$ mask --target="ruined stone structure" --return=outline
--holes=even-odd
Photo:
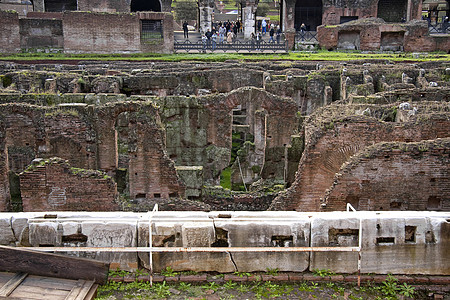
[[[382,19],[361,19],[363,20],[353,21],[344,24],[329,26],[325,25],[318,28],[318,38],[321,46],[328,49],[355,50],[359,50],[370,51],[374,50],[395,51],[405,51],[409,52],[420,51],[443,51],[447,52],[450,47],[450,39],[448,35],[438,36],[430,36],[427,22],[418,20],[405,23],[399,23],[393,24],[387,23]]]
[[[408,51],[449,51],[449,35],[430,36],[428,32],[428,23],[424,21],[420,22],[424,8],[430,16],[430,20],[433,24],[442,23],[444,16],[450,17],[450,2],[437,15],[436,8],[422,0],[362,0],[354,1],[346,0],[342,1],[320,0],[286,0],[280,2],[280,25],[291,47],[294,43],[296,31],[300,30],[301,24],[305,24],[307,30],[318,31],[318,38],[320,46],[328,49],[337,48],[364,50],[389,50],[396,49]],[[1,0],[0,9],[15,9],[23,16],[42,19],[43,15],[32,13],[39,12],[58,13],[72,11],[89,11],[99,13],[124,13],[149,11],[171,13],[172,0],[92,1],[56,0],[36,0],[31,4],[23,4],[15,0]],[[87,22],[90,31],[99,31],[101,36],[102,29],[118,32],[129,30],[126,35],[131,35],[135,39],[139,39],[139,27],[132,18],[121,20],[114,19],[95,21],[99,18],[94,13],[92,21]],[[259,1],[251,0],[249,1],[239,1],[242,22],[244,31],[244,36],[247,40],[256,29],[255,14]],[[207,0],[198,0],[198,30],[203,33],[212,28],[215,1]],[[168,24],[168,17],[159,16],[154,18],[147,15],[144,20],[165,20],[159,25],[164,27],[164,41],[170,43],[165,32],[173,31],[173,25]],[[41,23],[33,21],[40,31],[46,31],[56,25],[44,17]],[[121,37],[107,35],[103,38],[111,42],[121,43]],[[142,48],[141,51],[152,51],[165,52],[158,48]],[[130,42],[129,52],[139,51],[137,46],[132,47]],[[125,51],[122,49],[112,48],[110,52]],[[163,50],[167,51],[172,49],[166,45]],[[150,27],[156,26],[153,22],[149,22]],[[90,52],[86,48],[78,51]],[[91,20],[88,14],[85,21]],[[375,21],[369,21],[374,18],[380,18]],[[124,21],[131,24],[125,26]],[[110,27],[104,28],[105,23]],[[26,24],[21,26],[26,29]],[[351,21],[351,24],[343,24]]]
[[[20,17],[18,13],[0,10],[0,26],[5,29],[0,34],[1,47],[0,52],[5,53],[21,52],[21,50],[72,53],[129,53],[150,52],[169,53],[173,52],[173,16],[169,13],[144,12],[134,13],[113,13],[68,11],[56,13],[37,12],[29,13],[26,18]]]
[[[24,211],[63,210],[71,211],[90,210],[100,211],[117,210],[119,207],[115,201],[118,197],[116,184],[112,178],[99,171],[90,171],[71,167],[66,161],[56,158],[33,162],[31,166],[20,175],[21,194]],[[86,201],[86,199],[92,199],[92,201]]]
[[[81,62],[77,65],[58,65],[38,64],[29,66],[4,63],[1,68],[0,121],[1,128],[0,143],[3,155],[0,162],[2,210],[32,210],[24,203],[24,195],[37,197],[26,201],[40,203],[51,198],[51,186],[34,187],[21,180],[36,173],[23,172],[35,158],[48,159],[58,157],[68,161],[71,167],[98,170],[112,177],[117,185],[119,201],[112,190],[105,197],[105,210],[127,209],[146,210],[158,202],[164,209],[219,210],[263,210],[270,209],[313,211],[342,209],[345,201],[366,209],[448,210],[448,162],[444,159],[449,145],[436,139],[449,137],[449,66],[430,63],[393,65],[369,63],[342,64],[334,62],[317,62],[203,63],[132,63],[128,62],[106,63]],[[352,155],[363,158],[368,165],[379,164],[379,170],[359,165],[367,178],[364,185],[348,188],[359,181],[353,170],[347,170],[348,176],[341,177],[346,163],[352,166]],[[399,142],[405,154],[380,161],[385,155],[364,157],[372,148],[380,150],[384,142]],[[412,182],[428,177],[429,186],[414,185],[416,198],[407,199],[396,194],[397,186],[406,186],[407,178]],[[427,151],[419,151],[425,169],[409,168],[410,157],[416,157],[418,149],[433,149],[434,145],[440,145],[429,159]],[[411,170],[409,177],[401,178],[390,165],[402,163]],[[69,176],[58,188],[69,188],[69,180],[78,180],[76,176]],[[374,189],[382,191],[383,203],[371,194]],[[397,180],[379,180],[377,171]],[[50,167],[41,169],[36,175],[54,170]],[[83,195],[84,202],[93,201],[91,195]],[[348,190],[348,195],[338,190],[342,188]]]
[[[323,200],[323,207],[327,210],[344,210],[347,203],[351,203],[358,210],[419,210],[440,209],[448,211],[450,208],[442,207],[450,204],[446,199],[450,199],[449,168],[441,168],[450,164],[449,157],[441,154],[450,152],[450,138],[414,143],[381,143],[371,146],[354,156],[340,168],[336,175],[332,186]],[[333,206],[329,208],[328,203]]]

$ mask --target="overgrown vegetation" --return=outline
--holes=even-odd
[[[234,282],[231,280],[223,281],[223,274],[210,277],[211,281],[196,284],[183,282],[169,283],[165,281],[152,284],[147,281],[139,280],[139,276],[148,274],[141,271],[134,275],[136,279],[130,283],[117,282],[112,280],[98,289],[97,299],[205,299],[210,295],[215,294],[217,299],[372,299],[376,300],[387,299],[421,299],[421,295],[416,291],[414,287],[407,284],[399,284],[397,279],[392,275],[388,275],[387,279],[380,284],[367,283],[358,288],[355,284],[349,284],[329,282],[325,283],[310,282],[284,283],[265,281],[261,281],[261,276],[255,276],[256,280],[243,283]],[[131,273],[125,271],[118,270],[110,272],[110,278],[121,277],[134,277]],[[336,274],[328,270],[315,270],[314,274],[322,277]],[[175,273],[172,268],[168,267],[160,274],[169,277],[174,274],[182,274],[185,272]],[[266,273],[274,276],[278,275],[278,269],[269,269]],[[246,277],[253,275],[245,272],[234,274]]]

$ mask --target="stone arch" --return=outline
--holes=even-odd
[[[301,23],[304,23],[308,31],[316,31],[316,28],[322,24],[322,20],[323,6],[322,0],[297,0],[295,7],[295,29],[300,30]]]
[[[144,0],[132,0],[131,3],[130,8],[131,12],[146,11],[162,12],[162,4],[160,0],[150,0],[152,1]]]
[[[387,22],[399,22],[406,21],[407,17],[408,0],[379,0],[378,3],[377,17],[382,19]]]

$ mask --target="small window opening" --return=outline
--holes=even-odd
[[[162,41],[163,39],[163,31],[162,20],[141,20],[141,42],[144,44],[148,43],[149,44]]]
[[[437,210],[441,208],[441,199],[439,197],[435,196],[431,196],[428,198],[427,205],[427,209],[430,210]]]
[[[416,239],[415,237],[416,231],[417,226],[405,226],[405,243],[415,243]]]
[[[395,237],[380,237],[376,238],[376,244],[378,245],[395,244]]]
[[[279,235],[281,236],[272,236],[271,240],[272,246],[277,247],[292,247],[293,245],[293,236],[285,236]]]

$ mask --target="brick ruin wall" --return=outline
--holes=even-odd
[[[184,197],[184,188],[177,177],[173,163],[165,154],[165,142],[154,106],[131,103],[97,107],[95,111],[85,106],[73,106],[61,108],[44,108],[27,105],[0,105],[3,128],[2,144],[8,155],[2,156],[3,168],[1,173],[3,178],[7,183],[8,171],[12,169],[17,172],[23,171],[26,165],[35,157],[48,158],[56,156],[68,160],[73,167],[85,169],[99,169],[107,172],[112,176],[117,169],[117,149],[115,125],[117,116],[123,113],[129,113],[134,122],[129,122],[130,131],[134,133],[134,139],[130,141],[130,173],[139,175],[139,181],[133,177],[129,190],[132,195],[145,193],[149,189],[165,198],[172,194]],[[2,194],[1,206],[5,208],[10,206],[8,192]],[[93,194],[86,195],[82,193],[85,201],[90,202],[95,202],[97,197]],[[8,156],[11,156],[10,161],[23,162],[20,164],[8,166]],[[48,187],[41,186],[42,193],[49,195],[50,191]],[[117,208],[116,204],[111,204],[108,210]],[[4,191],[8,190],[8,183],[4,184]],[[68,188],[62,182],[61,189]],[[112,197],[108,203],[112,203],[116,197]],[[149,176],[152,172],[159,176]],[[31,184],[23,188],[32,188]],[[34,190],[30,195],[37,195]],[[26,190],[21,191],[26,194]]]
[[[394,51],[404,51],[408,52],[421,51],[431,52],[436,51],[442,51],[447,52],[450,47],[450,41],[449,37],[430,36],[427,22],[418,20],[412,21],[405,24],[401,23],[397,24],[386,23],[381,19],[364,19],[333,26],[323,25],[318,27],[317,36],[320,44],[323,48],[330,49],[356,50],[369,51],[379,50]]]
[[[0,96],[2,111],[0,123],[3,129],[0,141],[7,160],[2,169],[2,205],[7,211],[10,200],[8,177],[23,170],[36,157],[49,158],[55,156],[62,157],[75,167],[105,171],[117,181],[120,193],[125,192],[141,208],[151,203],[167,204],[169,208],[219,209],[224,208],[252,210],[256,208],[267,209],[278,189],[236,196],[229,192],[213,191],[210,187],[218,184],[222,170],[229,165],[233,130],[243,130],[255,137],[240,153],[242,171],[249,188],[259,178],[266,182],[274,179],[274,184],[293,185],[272,204],[273,209],[321,210],[321,200],[332,185],[335,174],[349,157],[368,146],[383,141],[411,142],[448,136],[448,112],[444,107],[450,96],[446,67],[425,63],[415,66],[380,65],[368,63],[343,67],[337,63],[270,63],[263,62],[244,66],[233,62],[221,64],[178,63],[176,72],[171,71],[173,63],[84,63],[79,65],[54,66],[34,65],[23,71],[13,69],[14,64],[4,64],[1,81],[6,92]],[[170,199],[183,198],[185,187],[175,171],[179,168],[201,170],[199,181],[190,184],[190,198],[204,201],[179,202]],[[235,125],[233,111],[237,108],[245,112],[245,125]],[[242,182],[238,167],[236,163],[231,168],[234,182]],[[418,109],[417,115],[413,111],[397,109],[402,101]],[[340,99],[352,104],[328,105]],[[43,71],[51,67],[60,72]],[[226,81],[227,69],[233,72]]]
[[[117,203],[118,195],[116,185],[113,179],[100,171],[89,171],[71,167],[65,160],[52,158],[29,168],[20,175],[20,179],[21,193],[24,211],[111,211],[120,209]]]
[[[450,124],[450,120],[447,113],[436,112],[433,116],[422,119],[419,115],[412,118],[407,122],[402,123],[394,122],[382,122],[366,116],[349,116],[338,119],[328,119],[329,123],[315,124],[307,124],[305,130],[305,149],[302,156],[294,184],[284,193],[272,202],[272,209],[277,209],[307,211],[319,211],[321,207],[321,200],[325,195],[326,190],[330,188],[333,182],[334,176],[339,170],[342,164],[346,162],[352,155],[375,143],[392,141],[409,142],[440,138],[449,137],[448,127]],[[332,106],[325,109],[340,109]],[[445,111],[445,105],[441,108]],[[317,117],[320,118],[320,112]],[[362,111],[368,108],[363,108]]]
[[[38,12],[30,13],[29,17],[20,19],[17,13],[1,11],[0,26],[5,29],[0,35],[1,47],[0,51],[7,53],[16,53],[24,49],[52,51],[63,51],[67,53],[129,53],[146,52],[173,53],[173,16],[169,13],[111,13],[68,11],[61,13],[52,13]],[[149,41],[141,41],[141,20],[153,20],[160,21],[163,25],[161,38]]]
[[[13,13],[2,11],[0,9],[0,19],[2,29],[0,33],[0,45],[1,43],[0,52],[3,53],[15,53],[19,52],[21,47],[20,44],[20,32],[19,17],[17,13]]]
[[[322,210],[326,211],[345,210],[347,203],[351,203],[357,210],[416,210],[420,211],[431,210],[450,210],[450,184],[449,180],[450,164],[449,156],[450,150],[450,138],[414,143],[381,143],[369,147],[352,158],[342,166],[335,176],[332,187],[327,191],[322,203]]]

